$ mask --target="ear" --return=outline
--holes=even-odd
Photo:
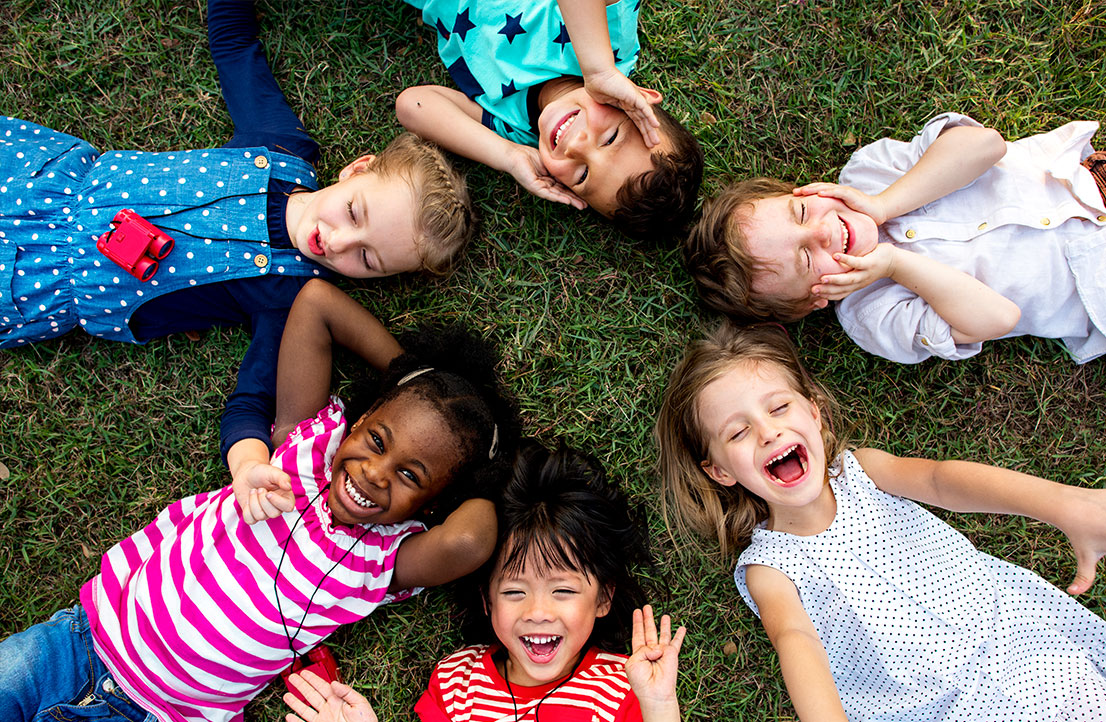
[[[376,156],[372,154],[368,154],[359,157],[350,163],[341,170],[338,177],[340,181],[344,180],[354,174],[365,172],[375,163]]]
[[[656,105],[662,102],[663,97],[659,92],[653,89],[644,88],[640,86],[638,86],[639,91],[650,105]]]
[[[824,309],[828,306],[829,302],[827,299],[821,298],[817,298],[812,301],[811,306],[811,311]]]
[[[714,463],[709,459],[704,459],[699,463],[705,474],[720,485],[729,487],[734,485],[736,481],[726,470]]]
[[[615,590],[613,586],[606,586],[601,591],[601,597],[600,597],[596,612],[596,618],[600,618],[606,616],[609,612],[612,605],[613,595]]]
[[[813,399],[805,399],[811,405],[812,409],[812,415],[814,419],[817,423],[820,430],[822,428],[821,413],[820,407],[817,402]]]

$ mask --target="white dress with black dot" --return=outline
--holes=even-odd
[[[793,582],[827,652],[836,685],[849,720],[1028,720],[1106,720],[1106,622],[1034,573],[976,550],[964,536],[916,503],[880,491],[848,451],[831,468],[831,485],[837,504],[836,518],[824,533],[803,537],[757,527],[748,548],[740,555],[734,579],[746,603],[760,616],[745,584],[745,568],[753,563],[779,569]]]

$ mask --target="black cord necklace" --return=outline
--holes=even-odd
[[[330,482],[326,482],[315,495],[301,511],[297,519],[289,530],[288,535],[282,546],[282,553],[277,565],[274,577],[274,595],[277,607],[292,656],[293,661],[299,656],[294,647],[294,643],[302,630],[315,596],[320,589],[323,582],[352,551],[372,528],[367,525],[355,541],[327,571],[319,581],[309,598],[303,614],[294,634],[290,634],[286,618],[283,614],[278,587],[281,566],[285,558],[295,527],[302,521],[307,510],[312,507],[322,493],[330,488]]]
[[[581,666],[586,655],[586,650],[568,676],[563,679],[545,694],[541,698],[533,709],[534,715],[534,722],[538,722],[538,714],[541,704],[553,694],[558,689],[572,679]],[[508,652],[508,656],[504,663],[504,680],[511,698],[516,722],[521,722],[522,717],[519,717],[517,701],[513,692],[509,679],[509,664],[510,658]],[[528,712],[523,714],[524,718]]]

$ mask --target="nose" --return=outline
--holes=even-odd
[[[374,486],[380,488],[386,487],[388,482],[388,478],[379,464],[370,459],[364,459],[360,461],[360,470],[363,479]]]
[[[331,231],[326,240],[326,244],[327,248],[335,253],[343,253],[356,244],[357,240],[355,234],[349,231],[336,229]]]
[[[586,153],[590,145],[592,134],[592,129],[587,125],[587,121],[578,119],[570,129],[569,136],[563,144],[565,157],[576,160],[582,160],[586,159]]]
[[[758,425],[757,429],[758,435],[761,445],[770,445],[780,436],[781,432],[776,423],[770,418],[761,421]]]
[[[526,600],[526,606],[523,617],[525,621],[534,622],[552,621],[552,616],[547,599],[541,594],[529,594]]]

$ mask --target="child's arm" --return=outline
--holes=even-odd
[[[795,584],[777,569],[760,565],[751,565],[746,568],[746,585],[760,613],[761,622],[779,658],[782,673],[794,708],[800,720],[808,722],[814,720],[848,722],[830,669],[828,656],[814,626],[802,605]]]
[[[312,672],[306,671],[290,675],[289,680],[305,697],[307,704],[290,693],[283,694],[283,701],[295,711],[286,716],[286,722],[378,722],[378,718],[367,699],[348,685],[340,682],[328,682]]]
[[[465,501],[442,522],[424,532],[410,535],[403,540],[397,552],[393,576],[389,588],[393,592],[409,588],[437,586],[459,578],[476,570],[490,557],[495,547],[497,531],[495,507],[488,499],[473,498]]]
[[[481,107],[457,90],[441,86],[428,85],[407,88],[398,97],[396,103],[397,118],[404,127],[423,138],[432,141],[450,151],[511,175],[527,191],[546,200],[572,205],[579,209],[586,208],[586,203],[551,176],[540,159],[536,149],[506,140],[481,123]]]
[[[673,636],[671,629],[671,621],[668,615],[662,615],[659,634],[654,620],[652,606],[646,605],[641,609],[633,612],[632,654],[625,663],[625,670],[630,684],[639,702],[643,722],[680,722],[680,711],[676,691],[676,684],[678,673],[678,656],[687,629],[681,625]]]
[[[273,442],[277,446],[300,420],[311,417],[326,404],[330,389],[333,349],[334,344],[348,348],[378,370],[382,370],[403,351],[398,343],[374,315],[334,285],[319,279],[312,279],[300,291],[290,311],[281,344],[277,375],[277,406]]]
[[[1016,304],[969,274],[933,259],[889,243],[878,243],[872,251],[863,257],[836,253],[833,258],[854,270],[823,276],[812,289],[814,296],[829,300],[839,300],[881,278],[888,278],[918,295],[950,326],[953,341],[958,344],[976,343],[1004,336],[1017,325],[1022,311]]]
[[[1081,594],[1089,589],[1095,577],[1097,563],[1106,553],[1106,489],[1088,489],[1061,484],[1011,470],[966,461],[935,461],[926,459],[897,457],[874,449],[859,449],[855,456],[879,489],[886,492],[954,511],[1018,514],[1049,523],[1064,532],[1073,548],[1077,564],[1076,578],[1066,591],[1072,594]]]
[[[603,0],[556,0],[574,49],[577,61],[580,66],[586,89],[596,101],[618,107],[625,111],[637,126],[648,148],[660,144],[659,125],[651,105],[661,102],[661,95],[655,91],[640,88],[616,67]]]
[[[923,153],[915,165],[878,195],[871,196],[853,188],[832,183],[813,183],[795,190],[796,195],[818,195],[838,198],[854,209],[867,214],[879,225],[947,195],[971,183],[1002,159],[1006,152],[1006,143],[997,130],[982,127],[957,126],[944,130]]]

